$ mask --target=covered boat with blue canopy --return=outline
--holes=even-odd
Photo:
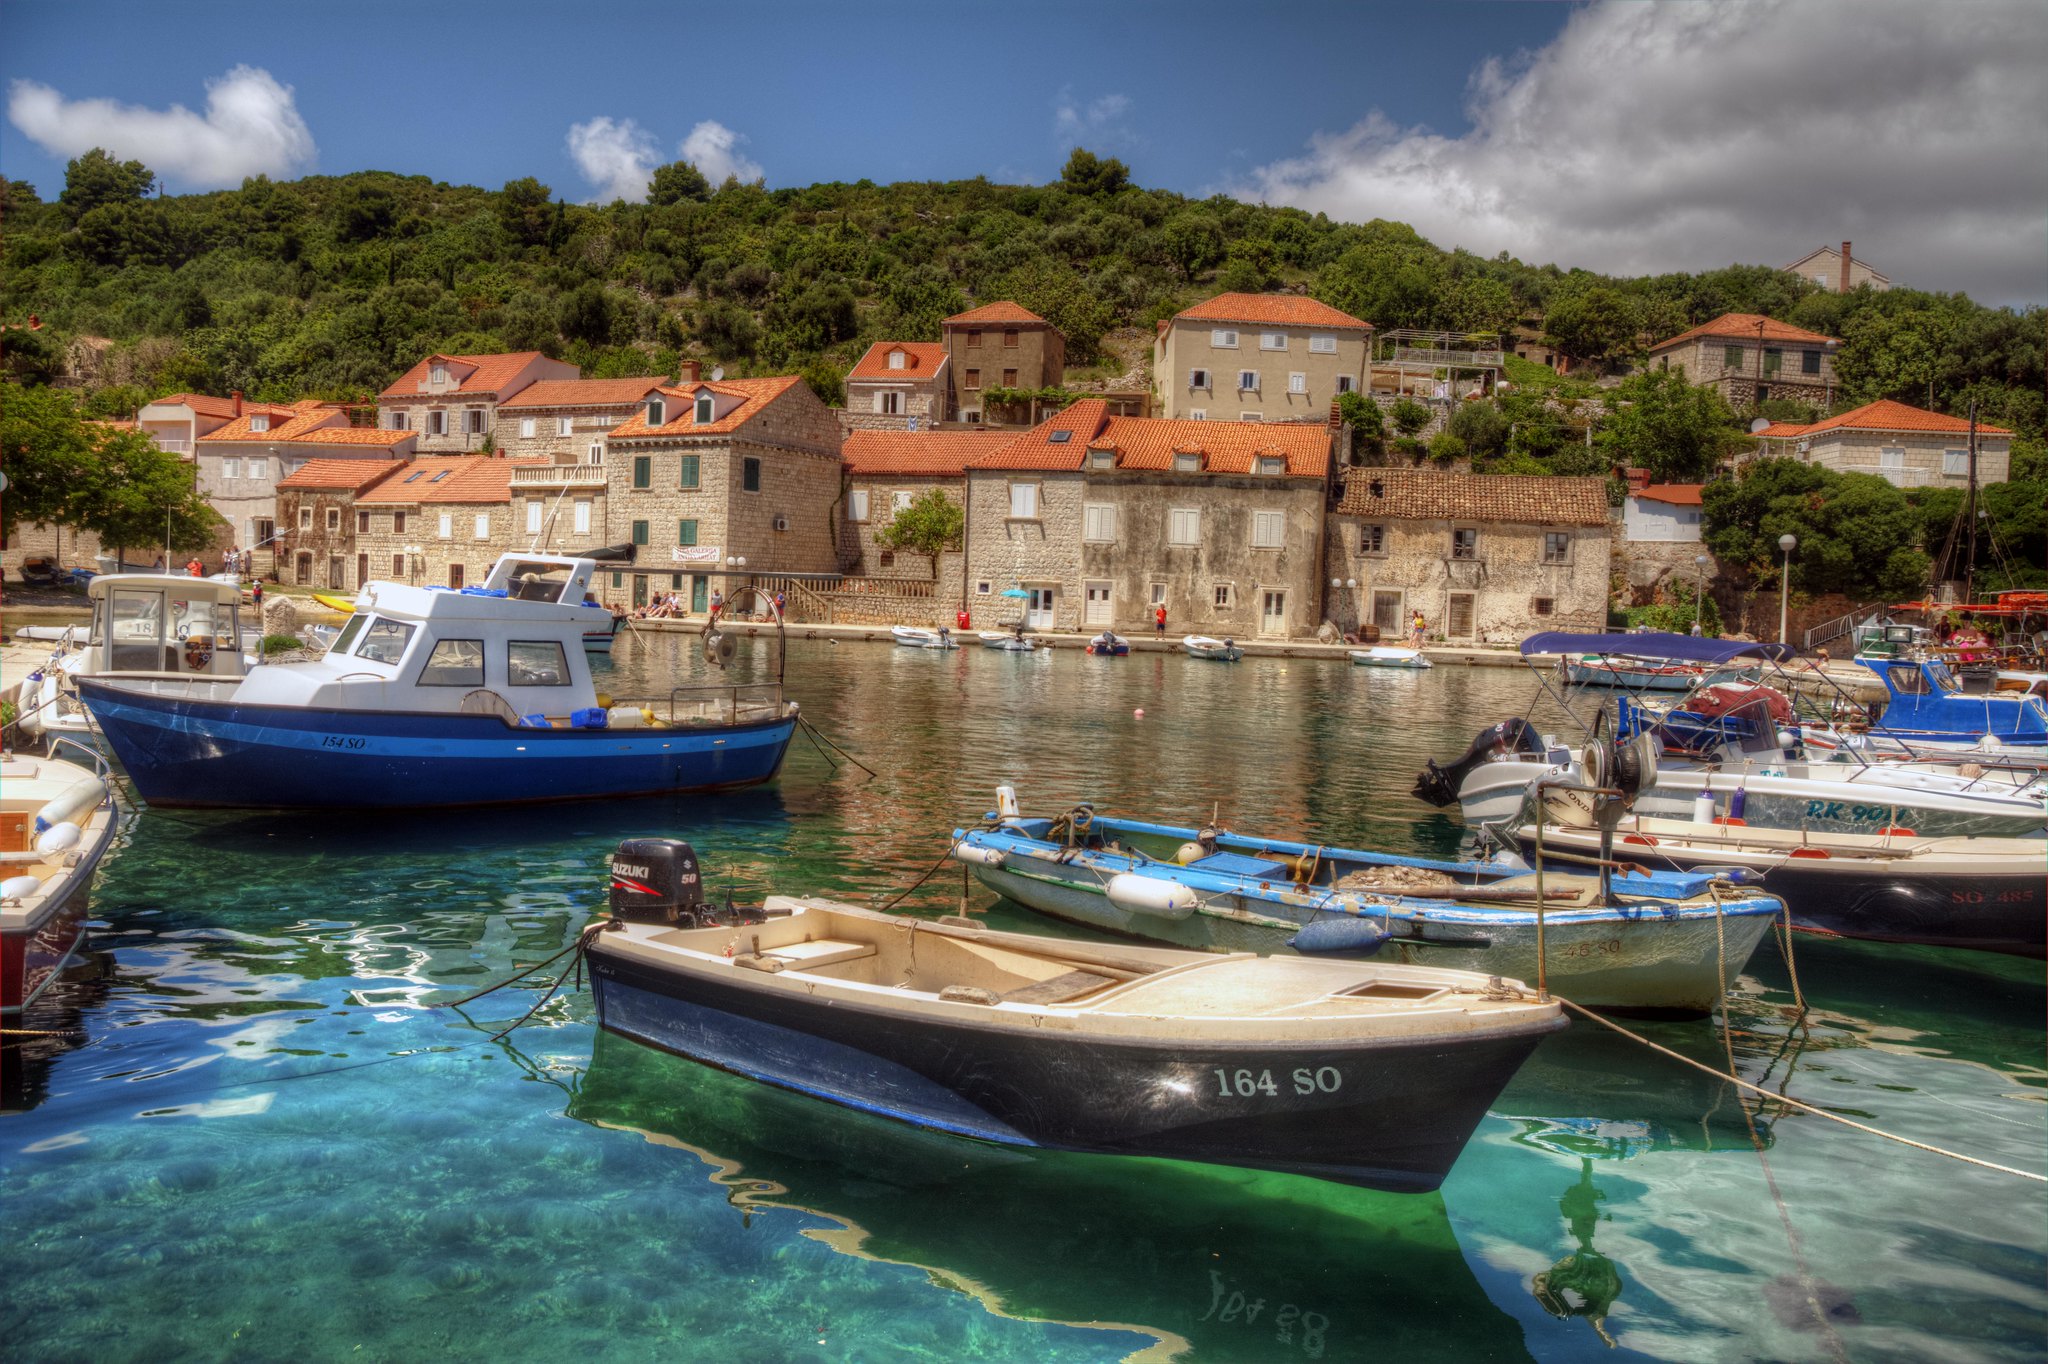
[[[1888,692],[1888,700],[1871,734],[1899,741],[1981,742],[1989,738],[2003,745],[2048,746],[2048,706],[2040,696],[2021,693],[1970,693],[1963,690],[1944,661],[1930,660],[1886,659],[1859,657],[1855,661],[1878,676]]]

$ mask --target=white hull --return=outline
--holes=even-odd
[[[1349,656],[1353,665],[1383,668],[1425,670],[1434,666],[1417,650],[1389,647],[1376,647],[1371,649],[1350,651]]]
[[[1033,652],[1037,646],[1029,639],[1021,637],[1011,632],[983,631],[978,636],[984,647],[999,651],[1016,652]]]
[[[949,634],[936,630],[914,627],[892,627],[892,636],[897,644],[908,647],[931,649],[954,649],[959,647]]]

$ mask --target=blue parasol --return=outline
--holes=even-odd
[[[1015,587],[1003,590],[999,595],[1008,598],[1028,598],[1031,594],[1027,590]]]

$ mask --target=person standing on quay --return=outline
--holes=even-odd
[[[1154,614],[1156,634],[1160,638],[1164,638],[1166,632],[1167,610],[1165,604],[1161,603],[1156,606]]]
[[[1419,650],[1423,646],[1426,623],[1423,613],[1418,609],[1413,613],[1410,625],[1410,647]]]

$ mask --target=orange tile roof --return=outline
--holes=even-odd
[[[407,505],[451,503],[508,503],[513,468],[548,465],[547,460],[518,460],[487,456],[455,456],[419,459],[410,462],[413,472],[386,480],[357,499],[359,503]]]
[[[727,434],[746,424],[779,397],[804,381],[798,376],[779,376],[770,378],[736,379],[662,387],[660,391],[675,400],[675,416],[657,428],[648,428],[644,409],[633,414],[606,436],[610,440],[658,437],[668,438]],[[695,394],[701,389],[743,399],[723,417],[705,426],[694,423]]]
[[[1327,425],[1300,423],[1258,423],[1127,417],[1111,417],[1089,445],[1090,451],[1115,451],[1118,470],[1172,470],[1175,454],[1200,454],[1204,474],[1249,474],[1255,472],[1257,458],[1284,458],[1287,476],[1320,478],[1329,472],[1331,433]]]
[[[1762,340],[1797,344],[1824,345],[1836,339],[1756,314],[1729,313],[1651,346],[1651,353],[1698,338],[1719,338],[1754,341],[1758,340],[1760,323]]]
[[[1966,419],[1922,409],[1888,399],[1883,399],[1806,427],[1798,434],[1811,435],[1834,430],[1863,430],[1934,433],[1949,435],[1966,435],[1970,426]],[[2011,437],[2012,431],[1979,422],[1977,430],[1980,435]],[[1772,437],[1778,434],[1775,425],[1761,434]]]
[[[1046,320],[1013,301],[1003,300],[984,305],[944,319],[942,326],[988,324],[1032,324],[1047,325]]]
[[[898,474],[949,477],[962,477],[967,464],[978,456],[998,450],[1018,438],[1009,431],[942,431],[856,430],[847,437],[843,447],[843,457],[853,476]]]
[[[1545,525],[1605,525],[1610,522],[1604,478],[1469,474],[1415,469],[1363,468],[1350,470],[1336,512],[1371,518],[1505,522]]]
[[[416,438],[417,433],[410,431],[385,430],[371,427],[333,426],[307,430],[288,438],[298,444],[359,446],[393,449]]]
[[[1100,399],[1082,399],[996,449],[969,459],[966,467],[996,469],[1080,469],[1086,456],[1089,442],[1100,432],[1107,418],[1108,403]],[[1055,438],[1064,431],[1064,438]]]
[[[184,405],[190,408],[195,414],[225,418],[234,417],[234,401],[230,398],[221,398],[205,395],[182,392],[150,400],[152,404]]]
[[[1312,298],[1289,294],[1223,293],[1175,314],[1174,321],[1213,322],[1235,322],[1245,324],[1360,330],[1371,330],[1373,325]]]
[[[292,406],[268,404],[245,404],[243,415],[198,438],[201,443],[242,441],[267,442],[291,441],[336,419],[346,423],[346,415],[341,409],[321,407],[305,410]],[[252,418],[265,415],[272,422],[268,429],[257,431],[252,428]]]
[[[397,470],[406,467],[409,461],[399,460],[348,459],[313,459],[276,484],[279,489],[306,489],[350,491],[359,493],[377,484]]]
[[[1798,437],[1811,429],[1811,424],[1784,422],[1774,422],[1755,434],[1766,439],[1776,439]]]
[[[670,381],[665,375],[610,379],[538,380],[498,405],[503,409],[567,406],[622,406],[638,402]]]
[[[1663,485],[1651,484],[1634,491],[1633,496],[1670,505],[1685,506],[1703,506],[1702,484],[1679,484]]]
[[[937,343],[879,341],[872,344],[846,376],[849,381],[868,380],[927,380],[935,376],[947,359],[944,345]],[[889,368],[888,353],[899,349],[905,354],[904,368]]]
[[[432,363],[439,360],[475,367],[452,392],[475,395],[494,393],[534,360],[544,358],[540,351],[528,351],[491,355],[462,356],[458,355],[432,355],[415,364],[381,394],[381,399],[441,397],[447,394],[427,395],[420,392],[418,385],[428,377]]]

